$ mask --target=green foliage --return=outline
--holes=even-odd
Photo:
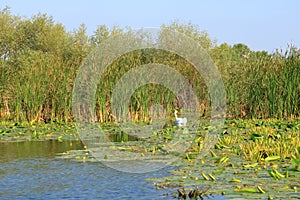
[[[209,52],[221,72],[227,94],[228,107],[228,115],[235,117],[260,118],[286,118],[299,116],[300,100],[299,96],[300,92],[299,87],[300,77],[298,72],[300,71],[300,63],[299,50],[293,47],[289,47],[284,53],[278,52],[271,55],[264,51],[252,51],[245,45],[241,44],[237,44],[232,47],[226,44],[222,44]]]
[[[71,100],[73,84],[77,72],[87,55],[102,42],[109,37],[121,34],[125,31],[117,26],[109,28],[104,25],[99,26],[91,37],[87,35],[87,27],[83,24],[72,32],[67,32],[62,24],[55,23],[52,17],[42,14],[38,14],[29,18],[24,18],[12,15],[9,8],[4,8],[0,13],[0,118],[8,120],[25,121],[72,121],[71,106]],[[271,55],[264,51],[253,51],[244,44],[236,44],[232,46],[226,44],[216,45],[215,41],[211,39],[206,31],[200,31],[199,27],[191,23],[183,24],[175,21],[168,25],[162,25],[162,27],[180,32],[192,38],[200,43],[202,47],[208,51],[222,75],[227,94],[227,116],[253,118],[286,118],[299,116],[300,102],[299,98],[300,94],[300,65],[299,50],[292,46],[285,52],[277,52]],[[179,56],[162,50],[146,49],[140,51],[134,51],[122,56],[108,67],[98,85],[96,100],[96,115],[99,122],[113,121],[110,104],[111,94],[115,85],[122,76],[131,69],[137,66],[150,63],[159,63],[172,67],[189,80],[199,98],[201,115],[209,115],[210,105],[210,99],[205,82],[190,63]],[[154,84],[149,84],[136,91],[133,95],[129,106],[131,114],[138,121],[149,121],[148,107],[157,104],[163,105],[169,115],[174,108],[178,108],[178,100],[171,91]],[[171,45],[177,41],[169,41]],[[126,28],[129,32],[133,30]]]
[[[31,121],[37,121],[60,120],[65,121],[70,120],[71,116],[70,107],[70,100],[72,88],[72,83],[75,77],[76,70],[88,51],[75,43],[79,40],[81,28],[77,31],[80,33],[68,34],[61,24],[55,24],[52,18],[45,15],[39,14],[29,19],[23,19],[19,17],[13,16],[9,13],[9,9],[5,9],[0,14],[1,27],[0,36],[1,45],[0,86],[0,117],[20,121],[24,120]]]
[[[154,178],[148,179],[153,182],[157,188],[184,188],[187,194],[198,188],[202,190],[206,189],[208,194],[214,195],[218,196],[222,194],[225,198],[232,199],[265,199],[274,196],[280,199],[283,199],[297,193],[298,195],[300,172],[300,157],[299,150],[300,138],[299,119],[281,120],[268,119],[258,120],[226,120],[223,133],[220,137],[215,149],[208,154],[202,151],[195,150],[191,144],[187,155],[197,154],[193,157],[183,155],[174,162],[175,170],[170,170],[171,175],[164,177]],[[259,138],[253,139],[253,132],[263,136]],[[181,193],[177,193],[174,197],[179,197]]]

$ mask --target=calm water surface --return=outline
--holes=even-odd
[[[117,171],[99,163],[83,162],[77,162],[72,160],[57,158],[56,155],[71,149],[83,149],[81,142],[71,142],[67,141],[63,142],[51,141],[38,142],[0,142],[0,199],[175,199],[170,196],[166,196],[166,193],[170,195],[176,190],[156,190],[152,182],[145,180],[148,178],[165,176],[168,174],[167,169],[160,170],[155,172],[139,174],[128,173]]]

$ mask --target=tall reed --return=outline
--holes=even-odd
[[[52,18],[45,15],[38,15],[28,19],[12,16],[9,11],[5,10],[0,12],[1,27],[0,34],[0,118],[5,120],[24,121],[73,121],[71,110],[72,103],[71,99],[73,84],[78,70],[88,53],[109,36],[122,33],[124,31],[116,27],[110,29],[101,25],[90,38],[86,33],[86,28],[83,24],[73,32],[66,32],[62,24],[55,24]],[[240,44],[231,46],[226,44],[213,45],[206,32],[195,32],[196,28],[189,24],[184,26],[176,23],[169,26],[175,30],[187,33],[196,40],[203,43],[222,75],[227,94],[227,116],[238,118],[282,118],[299,117],[300,105],[300,62],[299,49],[291,46],[284,52],[278,52],[271,54],[264,51],[251,51],[246,45]],[[115,120],[111,109],[111,98],[113,89],[124,74],[135,67],[151,63],[163,64],[173,68],[185,77],[193,87],[198,98],[201,107],[199,115],[210,115],[210,97],[203,78],[188,61],[173,53],[155,49],[143,49],[145,50],[134,51],[122,56],[109,66],[99,81],[96,96],[96,119],[100,122],[107,122]],[[159,103],[166,111],[170,116],[175,108],[180,108],[180,99],[173,94],[169,89],[154,83],[150,83],[137,89],[132,96],[128,106],[131,117],[137,121],[149,122],[150,118],[149,108]],[[166,78],[166,82],[172,80]]]

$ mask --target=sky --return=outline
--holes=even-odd
[[[216,39],[218,44],[225,43],[232,45],[237,43],[241,43],[245,44],[253,50],[265,50],[273,53],[277,49],[286,49],[288,44],[292,44],[299,48],[300,46],[300,1],[296,0],[204,0],[146,0],[63,0],[0,0],[0,10],[9,5],[12,14],[29,18],[38,13],[45,13],[49,16],[52,16],[55,22],[63,24],[67,31],[73,31],[83,23],[87,26],[88,34],[91,36],[98,26],[103,24],[109,26],[117,25],[123,28],[127,26],[134,28],[159,27],[163,24],[169,24],[176,19],[181,23],[191,23],[199,26],[199,30],[206,30],[212,39]]]

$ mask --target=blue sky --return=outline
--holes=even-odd
[[[174,20],[178,20],[183,23],[191,22],[199,26],[200,30],[206,30],[212,38],[217,40],[218,44],[225,42],[229,44],[244,43],[254,50],[266,50],[271,52],[278,48],[286,49],[287,45],[291,43],[300,48],[300,1],[296,0],[253,0],[249,1],[233,0],[209,0],[205,1],[199,0],[187,0],[183,1],[169,0],[153,0],[149,1],[137,0],[107,0],[103,1],[97,0],[43,0],[1,0],[0,7],[2,9],[6,6],[10,6],[12,14],[20,15],[28,18],[37,13],[45,13],[53,17],[55,21],[63,24],[69,32],[77,28],[81,23],[85,23],[88,29],[88,33],[91,35],[98,25],[106,24],[107,26],[118,25],[122,28],[128,26],[133,28],[152,27],[158,27],[162,24],[169,24]]]

